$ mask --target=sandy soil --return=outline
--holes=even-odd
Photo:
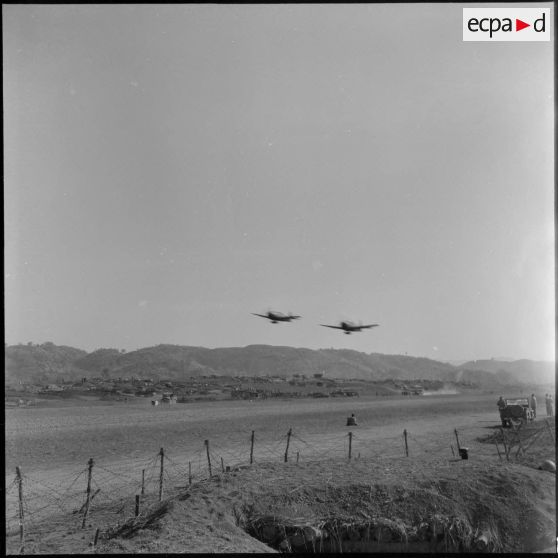
[[[9,409],[6,414],[6,467],[8,472],[18,465],[28,472],[57,470],[62,466],[84,466],[90,457],[107,462],[123,459],[150,457],[162,446],[177,454],[193,453],[202,448],[205,439],[223,447],[233,449],[247,443],[253,429],[261,442],[272,442],[282,439],[290,428],[302,439],[311,438],[313,445],[331,446],[331,439],[346,434],[345,417],[354,411],[359,421],[358,431],[365,439],[400,435],[404,428],[417,437],[436,428],[447,430],[460,425],[471,425],[472,419],[485,420],[491,425],[496,418],[494,396],[439,396],[407,399],[374,398],[237,401],[183,404],[153,407],[142,398],[137,403]]]

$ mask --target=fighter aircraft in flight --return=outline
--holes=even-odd
[[[253,315],[261,317],[268,319],[273,323],[284,322],[290,322],[301,317],[301,316],[289,314],[285,314],[281,312],[273,311],[269,311],[265,314],[260,314],[252,313]]]
[[[339,326],[320,324],[321,326],[326,327],[343,330],[345,334],[350,334],[353,332],[359,332],[363,329],[371,328],[379,326],[379,324],[372,324],[366,325],[358,324],[348,321],[341,321]]]

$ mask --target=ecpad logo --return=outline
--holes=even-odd
[[[509,18],[503,18],[502,20],[498,18],[484,18],[479,20],[476,18],[471,18],[468,22],[468,27],[469,31],[474,32],[482,31],[483,32],[489,32],[490,39],[494,35],[492,34],[498,31],[507,32],[513,31],[512,20]],[[541,18],[535,20],[533,27],[536,32],[545,32],[545,14],[543,13]],[[515,17],[515,31],[519,31],[530,26],[531,25]]]
[[[549,41],[551,36],[550,29],[551,21],[550,8],[463,8],[463,41]]]

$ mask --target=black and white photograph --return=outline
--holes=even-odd
[[[368,3],[2,4],[4,236],[5,412],[5,554],[10,555],[147,554],[345,554],[556,553],[555,180],[555,3],[372,2]]]

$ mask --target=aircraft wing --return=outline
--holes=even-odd
[[[326,327],[337,329],[344,329],[344,328],[340,326],[336,326],[330,325],[320,324],[321,326]]]
[[[358,326],[363,329],[366,328],[371,328],[379,326],[379,324],[369,324],[371,325],[368,325]]]
[[[251,314],[254,315],[268,319],[269,319],[269,316],[267,315],[265,315],[254,313]]]

